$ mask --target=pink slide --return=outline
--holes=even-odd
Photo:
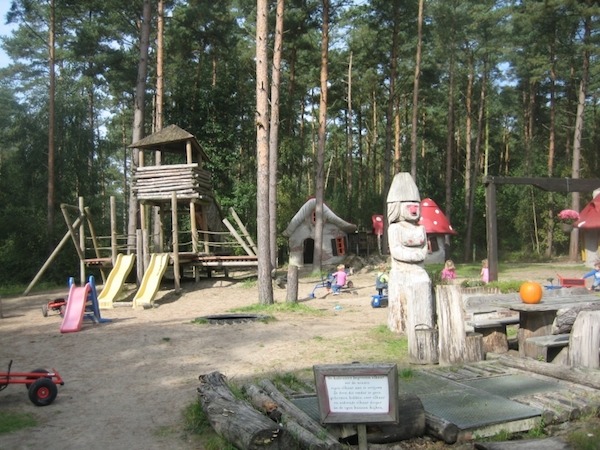
[[[64,315],[63,321],[60,328],[60,332],[63,333],[78,332],[81,328],[84,314],[89,293],[90,293],[90,284],[86,283],[85,287],[78,287],[74,284],[71,285]]]

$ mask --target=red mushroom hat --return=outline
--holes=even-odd
[[[598,195],[587,204],[579,214],[579,218],[574,224],[575,227],[586,230],[596,229],[600,229],[600,195]]]
[[[436,203],[431,198],[426,198],[421,201],[421,217],[419,221],[419,224],[424,226],[427,234],[449,234],[456,235],[457,233],[450,224],[447,218]]]

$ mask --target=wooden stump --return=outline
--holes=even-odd
[[[234,396],[225,382],[225,377],[217,371],[199,377],[201,383],[198,388],[199,400],[212,426],[216,432],[238,448],[249,449],[277,449],[285,450],[297,447],[297,443],[292,435],[288,431],[254,409],[249,404],[234,397]]]
[[[286,302],[291,303],[298,303],[298,266],[290,264],[288,268],[287,281],[287,291]]]
[[[424,325],[417,325],[415,330],[416,348],[416,362],[426,362],[429,364],[436,364],[439,362],[438,341],[438,331],[434,328]]]
[[[600,311],[581,311],[578,315],[574,323],[569,341],[569,356],[568,358],[570,367],[584,367],[594,369],[600,368],[600,359],[599,355],[600,349]]]
[[[482,361],[485,355],[484,350],[482,335],[481,333],[467,333],[465,343],[464,362],[475,362]]]
[[[464,362],[466,339],[465,321],[461,295],[459,287],[450,285],[440,285],[436,287],[436,299],[439,335],[439,363],[447,365],[459,364]]]

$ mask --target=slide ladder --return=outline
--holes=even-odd
[[[162,253],[158,254],[152,254],[149,265],[144,275],[140,286],[133,300],[133,307],[135,308],[139,306],[150,306],[159,289],[161,280],[165,272],[170,260],[170,255],[167,253]]]
[[[63,318],[60,329],[60,333],[70,333],[80,331],[84,317],[91,320],[96,323],[101,323],[110,322],[110,319],[105,319],[101,317],[94,277],[90,276],[87,283],[81,287],[76,285],[73,277],[69,278],[69,294]]]
[[[118,254],[114,265],[101,292],[98,297],[99,307],[102,309],[113,309],[113,303],[117,298],[122,289],[126,279],[132,269],[135,259],[135,254]]]

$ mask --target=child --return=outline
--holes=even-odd
[[[447,260],[441,273],[441,278],[442,282],[448,284],[452,282],[452,280],[456,279],[456,275],[455,266],[452,260]]]
[[[485,284],[489,283],[489,272],[488,261],[489,260],[486,259],[482,260],[482,268],[480,273],[481,277],[481,281]]]
[[[596,291],[600,291],[600,261],[596,261],[594,264],[594,269],[584,275],[583,276],[584,279],[589,277],[593,277],[593,282],[591,287],[590,290]]]
[[[384,291],[387,291],[388,285],[389,277],[387,273],[385,264],[382,264],[379,269],[376,276],[375,287],[379,295],[384,295]],[[386,293],[387,296],[387,292]]]
[[[347,278],[347,274],[345,270],[345,265],[341,264],[337,266],[337,271],[332,275],[333,281],[332,287],[333,295],[339,295],[340,288],[346,284]]]

